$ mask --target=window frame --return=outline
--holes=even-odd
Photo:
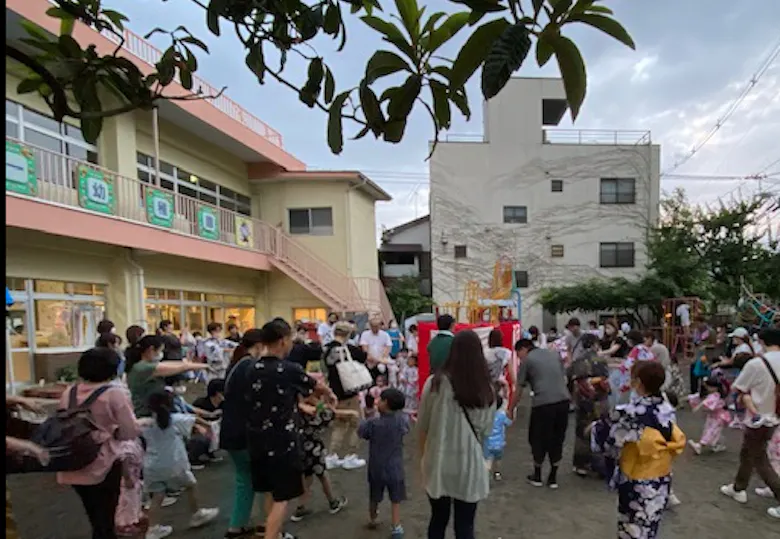
[[[604,268],[636,268],[636,246],[634,242],[601,242],[599,245],[599,267]],[[621,250],[624,252],[623,257],[628,256],[624,253],[630,252],[630,264],[626,257],[621,262]],[[613,261],[605,261],[605,257],[613,256]],[[605,252],[605,249],[612,249],[612,252]],[[625,247],[630,246],[630,250]]]
[[[528,224],[528,206],[503,205],[502,215],[504,224]],[[522,210],[522,214],[518,215],[516,211]]]
[[[565,254],[565,248],[563,244],[552,244],[551,247],[550,254],[551,258],[564,258]]]
[[[530,284],[529,285],[530,279],[528,270],[513,270],[513,279],[516,287],[522,289],[529,288]],[[521,279],[517,278],[519,277],[524,277]]]
[[[600,179],[599,202],[603,205],[627,205],[636,204],[636,178],[622,177],[607,177]],[[613,192],[605,193],[604,188],[607,184],[613,186]],[[630,185],[630,190],[624,187]]]
[[[456,259],[468,259],[468,249],[466,244],[462,244],[460,245],[455,245],[453,251],[453,257]]]
[[[551,192],[556,193],[562,193],[564,190],[564,184],[563,180],[559,179],[552,179],[551,182]],[[560,187],[557,190],[556,187]]]
[[[333,207],[323,207],[287,208],[287,229],[289,234],[299,236],[334,236],[333,211]],[[306,212],[308,222],[306,231],[299,227],[293,228],[292,223],[292,212]],[[324,211],[326,210],[329,214],[330,222],[330,226],[322,225],[314,225],[314,211]]]

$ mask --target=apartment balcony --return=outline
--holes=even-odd
[[[596,145],[624,145],[628,146],[639,145],[646,145],[651,144],[651,135],[650,131],[635,130],[603,130],[585,129],[581,130],[571,129],[543,129],[543,144]]]
[[[310,291],[332,310],[381,313],[388,321],[391,314],[383,286],[377,278],[353,278],[343,274],[307,250],[282,230],[265,222],[99,167],[93,164],[6,137],[6,225],[43,231],[52,234],[206,260],[262,270],[278,269]]]

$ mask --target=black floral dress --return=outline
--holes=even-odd
[[[304,475],[307,477],[315,476],[320,477],[325,473],[326,469],[325,461],[326,451],[324,436],[328,426],[333,420],[335,416],[334,411],[326,407],[322,407],[317,409],[314,415],[302,414],[304,423],[302,435],[303,441],[303,453]]]

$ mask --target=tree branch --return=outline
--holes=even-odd
[[[66,94],[62,86],[55,76],[44,66],[35,59],[18,49],[6,43],[6,56],[11,58],[22,64],[36,74],[51,88],[53,96],[50,104],[55,117],[60,122],[70,111]]]

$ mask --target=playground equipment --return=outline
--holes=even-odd
[[[436,315],[450,314],[457,320],[473,324],[484,323],[497,324],[503,321],[521,319],[522,296],[520,290],[516,286],[511,260],[507,257],[501,256],[494,265],[492,282],[488,287],[482,287],[478,281],[472,280],[467,283],[462,301],[445,303],[435,307]]]
[[[681,297],[667,299],[663,301],[663,309],[662,332],[664,345],[669,349],[672,354],[682,353],[687,360],[693,360],[695,352],[691,331],[691,326],[695,321],[704,311],[704,306],[702,301],[697,297]],[[690,325],[684,326],[678,322],[678,308],[683,305],[687,305],[688,309]]]
[[[738,303],[739,312],[738,314],[741,325],[755,327],[759,328],[780,327],[780,306],[774,302],[765,294],[754,294],[744,283],[741,285],[742,295]]]

